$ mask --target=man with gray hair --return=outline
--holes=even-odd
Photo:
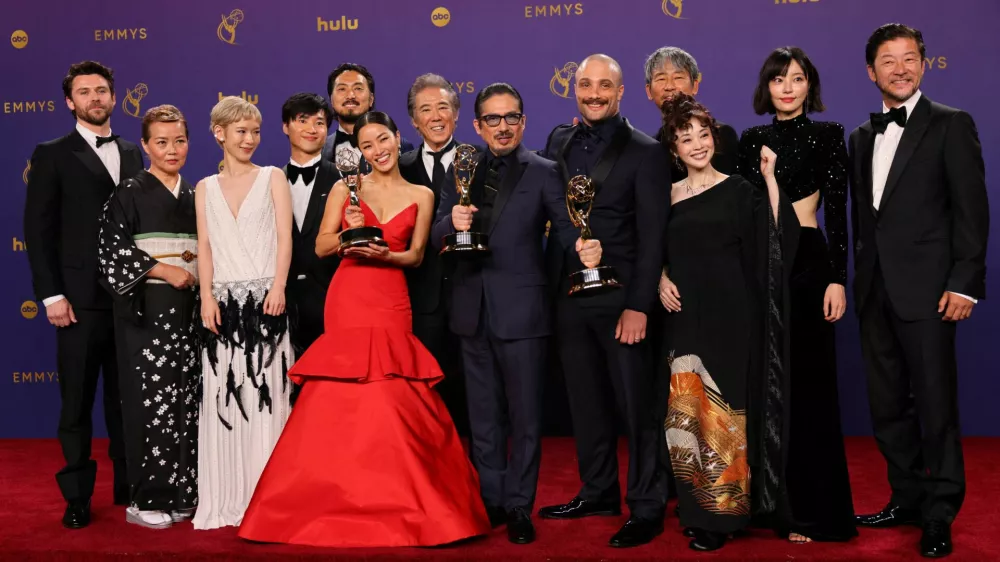
[[[645,60],[645,87],[647,96],[659,109],[678,92],[695,96],[699,89],[702,77],[696,60],[687,52],[677,47],[667,46],[656,50]],[[731,175],[737,172],[739,136],[731,126],[717,121],[719,128],[719,145],[715,147],[715,153],[712,160],[713,167],[724,174]],[[687,170],[677,162],[673,162],[672,181],[678,181],[687,177]],[[660,132],[656,131],[655,139],[660,141]]]
[[[434,209],[438,207],[441,190],[447,172],[453,162],[457,143],[453,137],[459,115],[460,100],[451,83],[440,75],[427,73],[417,77],[407,94],[407,108],[413,127],[424,140],[419,146],[403,154],[399,161],[400,173],[406,181],[431,188],[435,196]],[[447,349],[457,350],[458,344],[448,330],[445,304],[448,293],[443,287],[445,282],[441,262],[437,252],[427,251],[419,268],[407,268],[406,274],[411,298],[413,332],[435,357],[446,375],[444,381],[437,387],[461,435],[467,435],[469,426],[463,377],[459,376],[458,352],[445,353]]]

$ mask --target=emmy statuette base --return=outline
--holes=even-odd
[[[372,226],[364,226],[356,228],[348,229],[340,234],[341,244],[338,250],[338,255],[343,257],[345,251],[351,248],[363,247],[367,247],[371,244],[386,246],[389,244],[384,240],[382,229]]]
[[[613,290],[621,288],[621,284],[617,279],[617,274],[613,266],[601,266],[594,268],[586,269],[573,273],[569,276],[570,284],[568,295],[572,297],[579,297],[592,296],[609,292]]]
[[[445,235],[442,239],[442,246],[441,255],[456,256],[472,258],[488,255],[490,252],[488,245],[488,235],[482,233],[472,232],[456,232],[451,234]]]

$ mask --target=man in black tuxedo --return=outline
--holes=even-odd
[[[583,123],[559,126],[549,135],[544,154],[558,163],[565,183],[574,175],[588,175],[597,187],[590,218],[593,235],[602,241],[605,265],[615,266],[622,288],[605,295],[578,298],[567,298],[569,274],[583,268],[550,237],[550,278],[557,286],[557,336],[569,396],[583,488],[569,503],[540,509],[541,517],[565,519],[596,515],[620,514],[615,401],[625,417],[629,446],[628,490],[625,498],[632,515],[624,527],[609,541],[613,547],[629,547],[646,543],[662,532],[665,501],[662,472],[657,469],[658,446],[663,440],[663,420],[656,417],[651,349],[646,339],[647,316],[659,304],[656,292],[662,264],[664,234],[669,207],[670,175],[665,147],[631,126],[618,112],[624,89],[620,65],[606,55],[593,55],[582,62],[576,72],[575,93]]]
[[[319,258],[315,251],[315,242],[323,216],[328,194],[339,177],[338,171],[332,163],[321,156],[329,125],[333,118],[333,112],[323,97],[310,93],[297,93],[286,100],[282,107],[283,130],[289,139],[291,150],[290,162],[283,168],[290,185],[293,208],[293,250],[289,273],[288,296],[291,324],[290,337],[297,358],[324,332],[324,308],[326,293],[339,262],[336,256]],[[299,389],[297,384],[292,393],[293,401]]]
[[[67,465],[57,473],[56,480],[67,503],[62,525],[75,529],[88,525],[97,465],[91,457],[92,409],[100,373],[104,373],[103,398],[106,426],[110,439],[109,454],[114,466],[114,504],[127,505],[129,496],[125,459],[111,297],[98,282],[98,230],[103,207],[118,183],[143,170],[143,159],[137,146],[111,133],[110,118],[116,103],[113,72],[99,63],[88,60],[71,66],[62,84],[67,106],[77,120],[75,130],[66,136],[37,145],[32,156],[24,216],[24,229],[35,295],[44,304],[49,322],[57,328],[57,361],[61,401],[58,435]]]
[[[337,118],[337,128],[326,140],[322,153],[324,159],[335,163],[337,152],[344,147],[350,147],[355,151],[362,162],[362,166],[366,165],[356,144],[356,140],[353,135],[354,124],[361,115],[375,108],[375,79],[365,66],[352,63],[342,63],[328,75],[327,88],[333,110]],[[414,145],[405,139],[401,139],[401,153],[412,150]]]
[[[451,328],[461,339],[470,413],[473,462],[479,474],[482,495],[494,526],[506,521],[509,541],[523,545],[536,539],[530,516],[535,497],[541,453],[542,390],[548,337],[552,332],[543,247],[546,221],[551,221],[553,235],[577,258],[593,266],[600,260],[600,243],[593,239],[584,244],[566,214],[565,195],[555,164],[528,151],[521,143],[526,122],[521,95],[507,83],[490,84],[476,95],[474,127],[489,147],[477,155],[478,164],[470,189],[471,206],[458,205],[453,168],[440,189],[440,204],[430,238],[438,249],[445,234],[471,230],[489,235],[490,256],[455,264]],[[509,420],[510,454],[508,459],[508,432],[504,420]]]
[[[887,506],[878,514],[858,516],[859,525],[883,527],[905,524],[922,524],[921,552],[926,557],[940,557],[952,552],[950,528],[965,496],[964,464],[960,438],[955,349],[956,323],[969,317],[977,300],[985,297],[985,262],[989,221],[984,166],[976,125],[967,113],[931,101],[919,91],[926,49],[920,31],[898,24],[886,24],[875,31],[866,44],[868,75],[882,92],[883,108],[850,134],[852,222],[855,244],[855,295],[875,438],[887,463],[892,496]]]
[[[408,93],[407,108],[413,126],[424,140],[418,147],[403,154],[399,160],[400,173],[408,182],[426,186],[435,193],[434,209],[438,209],[441,189],[445,182],[445,177],[454,159],[455,149],[459,144],[454,138],[460,107],[459,97],[448,80],[436,74],[424,74],[416,78]],[[432,353],[445,373],[445,379],[436,387],[446,404],[460,435],[469,435],[467,404],[456,345],[448,331],[446,315],[448,294],[441,260],[437,252],[427,251],[420,266],[406,270],[413,315],[413,332]]]
[[[695,96],[699,89],[702,76],[696,61],[692,55],[677,47],[660,47],[646,58],[645,65],[645,90],[648,99],[654,103],[658,111],[664,103],[679,92]],[[739,141],[739,136],[732,126],[717,121],[719,134],[719,142],[712,160],[713,167],[724,174],[731,175],[737,172]],[[672,181],[676,182],[687,177],[686,167],[676,161],[672,161]],[[661,134],[659,128],[653,138],[659,142]]]

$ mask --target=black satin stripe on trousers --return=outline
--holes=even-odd
[[[821,229],[803,227],[800,231],[799,243],[789,287],[791,300],[790,321],[790,402],[784,487],[789,513],[782,517],[779,530],[783,532],[795,532],[817,540],[845,540],[856,535],[854,512],[841,424],[837,379],[835,333],[834,324],[826,320],[823,308],[824,298],[831,279],[827,245]]]
[[[924,519],[951,522],[961,507],[966,489],[957,400],[957,370],[955,352],[956,323],[934,319],[903,321],[894,311],[880,269],[876,263],[871,292],[860,317],[862,352],[867,372],[869,400],[875,437],[887,463],[893,503],[906,508],[920,508]]]

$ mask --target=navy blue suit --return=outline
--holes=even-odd
[[[579,233],[570,223],[565,206],[565,191],[555,165],[518,145],[499,184],[488,225],[480,225],[489,236],[490,256],[481,260],[457,262],[452,279],[450,327],[461,339],[471,426],[473,462],[479,472],[483,499],[489,507],[533,509],[540,460],[541,402],[548,336],[552,335],[552,322],[542,241],[547,221],[552,223],[551,231],[573,254]],[[458,200],[452,170],[441,190],[441,198],[430,241],[440,250],[442,237],[454,231],[450,213]],[[486,155],[481,155],[473,186],[483,179]],[[509,461],[507,457],[508,419],[511,444]]]

